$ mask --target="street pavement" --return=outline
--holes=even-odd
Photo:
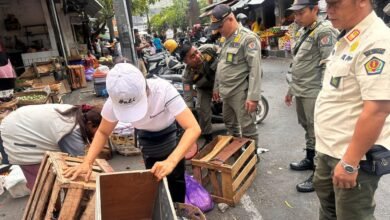
[[[269,149],[269,151],[261,155],[261,161],[258,166],[257,176],[254,182],[235,207],[230,207],[223,213],[215,206],[213,210],[206,214],[207,218],[213,220],[233,220],[237,219],[260,220],[298,220],[302,219],[313,220],[318,219],[319,203],[315,193],[298,193],[295,188],[296,184],[310,176],[310,171],[293,171],[289,169],[289,162],[301,160],[304,156],[304,130],[298,125],[294,106],[288,108],[284,103],[284,96],[287,91],[287,85],[285,77],[290,60],[282,58],[268,58],[263,60],[264,76],[262,86],[264,96],[268,99],[270,110],[266,119],[258,126],[259,132],[260,147]],[[7,192],[0,197],[0,219],[11,220],[21,219],[28,198],[12,199]],[[375,214],[378,220],[390,220],[389,202],[390,194],[390,176],[386,176],[381,179],[376,195],[377,207]],[[125,157],[117,155],[109,162],[116,171],[143,169],[142,157]],[[92,88],[90,87],[71,94],[65,101],[69,103],[79,104],[85,102],[93,104],[100,103],[105,100],[92,97]],[[225,132],[223,124],[213,125],[215,132],[220,134]]]

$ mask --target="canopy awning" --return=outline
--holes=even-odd
[[[236,3],[237,3],[238,0],[226,0],[216,3],[210,5],[206,7],[201,9],[203,11],[204,9],[204,13],[203,13],[198,17],[200,18],[208,16],[211,14],[213,8],[217,6],[217,5],[224,4],[231,6]]]
[[[64,0],[64,7],[65,13],[71,12],[72,11],[76,11],[80,13],[83,11],[85,11],[85,13],[92,17],[95,17],[96,15],[103,7],[97,0]]]

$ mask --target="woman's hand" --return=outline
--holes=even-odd
[[[177,165],[173,162],[166,159],[167,160],[156,162],[154,165],[151,170],[151,174],[152,172],[158,180],[159,181],[162,179],[166,176],[170,174],[176,166]]]
[[[92,165],[88,163],[84,162],[82,164],[78,165],[79,166],[65,168],[63,173],[64,177],[69,178],[72,180],[75,180],[78,176],[85,175],[85,180],[86,182],[89,180],[92,173]]]

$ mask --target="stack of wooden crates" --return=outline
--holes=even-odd
[[[89,181],[85,182],[83,177],[78,177],[76,180],[72,181],[66,178],[62,174],[64,168],[75,166],[83,162],[81,158],[70,157],[63,153],[48,152],[45,156],[42,162],[33,190],[26,207],[23,218],[24,220],[41,219],[81,219],[85,220],[90,219],[94,219],[95,215],[95,203],[96,175],[99,173],[104,173],[113,172],[113,170],[104,159],[97,159],[96,160],[93,166],[93,172]]]

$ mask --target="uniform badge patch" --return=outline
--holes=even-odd
[[[233,54],[229,53],[228,53],[226,58],[226,62],[231,63],[233,60]]]
[[[320,41],[320,46],[323,47],[328,46],[332,46],[332,39],[330,35],[325,35],[327,36],[323,36]]]
[[[385,50],[384,48],[373,48],[375,49],[371,49],[369,50],[364,52],[365,57],[366,56],[369,56],[375,54],[384,54]]]
[[[255,41],[252,41],[252,42],[248,44],[248,48],[249,50],[253,50],[257,49],[257,46]]]
[[[340,84],[341,78],[342,77],[333,77],[333,75],[330,81],[330,85],[331,85],[336,88],[338,88]]]
[[[369,75],[376,75],[381,74],[382,71],[384,67],[385,63],[386,62],[376,57],[371,58],[369,61],[365,63],[365,68],[368,76]]]
[[[349,41],[353,41],[356,37],[360,35],[360,31],[356,29],[354,30],[346,37]]]

